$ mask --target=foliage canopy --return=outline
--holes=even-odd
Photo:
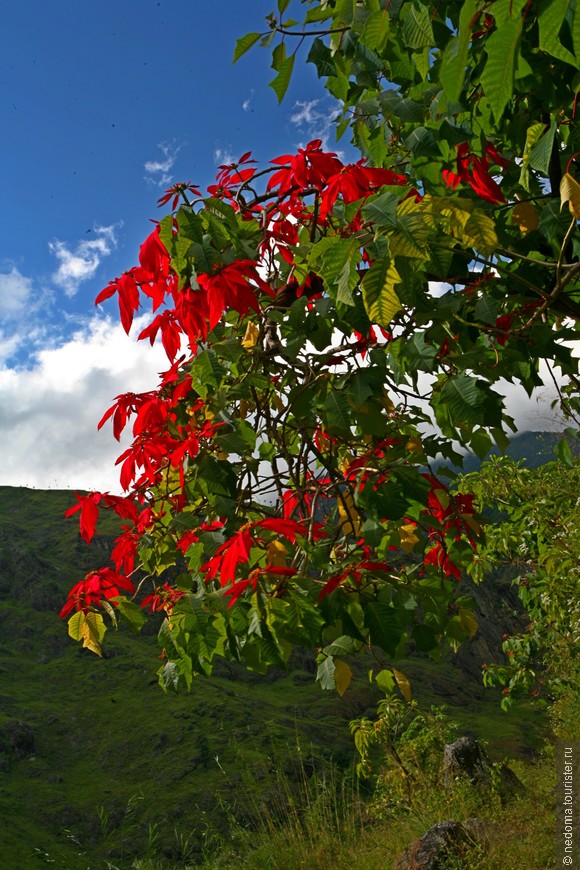
[[[570,351],[580,310],[578,131],[575,122],[580,60],[580,5],[562,0],[422,3],[417,0],[280,0],[265,27],[237,40],[235,60],[257,44],[272,48],[273,88],[281,101],[302,50],[337,103],[337,136],[349,134],[362,159],[349,165],[319,140],[260,167],[249,153],[221,170],[206,194],[187,182],[173,186],[159,202],[172,208],[141,247],[138,265],[108,285],[96,301],[116,296],[126,332],[145,301],[155,316],[138,338],[161,341],[170,363],[156,391],[119,396],[99,425],[111,420],[116,439],[130,422],[134,441],[118,459],[125,497],[95,492],[77,499],[82,536],[90,541],[101,506],[116,511],[125,523],[108,566],[75,585],[65,606],[72,636],[99,653],[107,617],[140,629],[147,611],[162,612],[160,683],[171,688],[211,671],[215,656],[229,656],[256,670],[286,662],[294,644],[318,649],[321,685],[345,691],[352,675],[344,657],[364,647],[393,659],[409,645],[428,652],[445,637],[455,642],[477,630],[469,600],[456,594],[462,570],[473,564],[482,532],[473,497],[447,484],[436,462],[458,459],[458,445],[484,457],[494,443],[504,447],[512,423],[497,385],[501,379],[520,383],[530,395],[540,383],[540,363],[559,368],[566,385],[559,388],[564,411],[573,419],[578,407],[577,362]],[[409,691],[401,674],[383,669],[381,682]]]

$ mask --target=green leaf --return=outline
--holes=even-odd
[[[487,39],[485,48],[487,55],[487,61],[481,76],[481,82],[486,96],[490,103],[496,123],[500,121],[506,106],[511,99],[513,91],[514,75],[516,57],[519,52],[519,46],[524,20],[520,17],[508,20]]]
[[[389,655],[395,655],[401,638],[401,632],[396,615],[396,611],[390,606],[383,602],[378,601],[367,604],[365,611],[365,623],[370,632],[370,642],[379,646]]]
[[[68,633],[74,640],[83,641],[83,647],[88,649],[100,657],[102,654],[101,643],[107,630],[102,615],[91,611],[86,612],[78,611],[69,619],[68,626]]]
[[[498,240],[493,219],[488,215],[475,208],[465,224],[463,232],[463,242],[472,247],[482,254],[487,255],[491,255],[495,252],[498,245]]]
[[[236,43],[233,60],[234,63],[254,45],[260,38],[264,34],[253,32],[251,32],[236,40]]]
[[[367,47],[373,51],[381,51],[384,47],[389,34],[389,17],[386,11],[380,10],[372,13],[366,21],[361,32],[361,38]]]
[[[579,66],[580,66],[580,2],[576,0],[575,1],[572,24],[572,39],[575,57]]]
[[[352,637],[345,635],[339,637],[323,649],[323,651],[327,656],[346,655],[354,655],[360,649],[360,642],[355,641]]]
[[[330,430],[338,430],[342,432],[346,432],[350,431],[351,422],[350,411],[347,399],[344,392],[333,390],[326,399],[323,406],[325,412],[327,424]]]
[[[473,434],[471,438],[470,445],[472,449],[479,458],[479,459],[483,460],[493,446],[493,443],[491,437],[485,429],[477,429]]]
[[[371,222],[381,228],[396,228],[398,196],[391,192],[387,191],[368,200],[362,208],[362,213],[366,221]]]
[[[463,373],[447,378],[441,393],[441,400],[448,405],[450,417],[456,425],[466,422],[470,424],[480,422],[481,409],[486,397],[479,387],[477,379]]]
[[[336,667],[333,658],[325,656],[321,663],[319,663],[317,670],[316,681],[320,683],[322,689],[332,691],[336,690],[335,673]]]
[[[440,72],[440,80],[448,99],[452,102],[457,102],[461,94],[468,64],[467,60],[471,35],[471,24],[474,19],[476,10],[476,0],[468,0],[462,6],[459,19],[459,31],[458,36],[450,40],[444,52]]]
[[[199,480],[208,495],[235,497],[237,480],[234,472],[230,463],[223,460],[218,460],[210,456],[204,456],[199,461]]]
[[[332,76],[336,73],[336,68],[331,50],[320,38],[316,38],[313,42],[306,60],[315,65],[319,78],[323,78]]]
[[[346,261],[337,280],[337,295],[336,299],[337,303],[341,303],[350,306],[356,305],[351,291],[356,285],[358,279],[356,269],[356,263]]]
[[[405,147],[412,151],[415,157],[425,156],[440,155],[440,151],[432,131],[425,127],[416,127],[405,140]]]
[[[394,675],[390,670],[385,669],[377,673],[374,680],[379,690],[388,696],[392,695],[396,686]]]
[[[349,25],[353,23],[355,12],[355,4],[356,0],[335,0],[334,7],[335,5],[334,17],[335,21],[345,25]]]
[[[275,92],[280,104],[283,100],[289,85],[294,65],[295,56],[293,53],[279,64],[278,72],[274,79],[269,84]]]
[[[211,350],[203,350],[196,356],[192,365],[191,372],[193,385],[204,400],[209,393],[208,386],[213,388],[213,391],[217,390],[225,374],[225,370],[218,361],[215,351]]]
[[[241,455],[253,452],[256,442],[256,434],[255,430],[247,421],[235,419],[230,422],[235,427],[233,431],[228,431],[227,425],[222,428],[223,435],[219,431],[216,439],[221,449],[227,453],[233,453]]]
[[[312,251],[312,258],[315,262],[314,253],[322,252],[319,271],[328,288],[337,285],[337,302],[353,306],[354,302],[352,291],[358,282],[357,267],[361,255],[357,243],[349,239],[327,238],[323,240],[326,244],[319,243]]]
[[[557,123],[553,119],[548,129],[543,127],[544,131],[538,140],[533,143],[529,151],[529,166],[533,169],[537,170],[545,176],[549,176],[549,166],[553,148],[554,139],[557,128]]]
[[[414,2],[406,4],[401,15],[403,21],[402,34],[404,43],[408,48],[415,49],[430,47],[434,44],[434,38],[430,15],[428,8],[416,0]]]
[[[557,445],[556,454],[559,461],[564,465],[568,467],[574,467],[574,460],[568,441],[564,438],[562,438]]]
[[[326,6],[317,6],[308,10],[305,17],[305,23],[313,23],[328,20],[328,18],[332,17],[334,13],[333,7],[330,4]]]
[[[394,317],[401,308],[401,303],[394,288],[400,277],[395,267],[393,259],[386,258],[376,261],[366,273],[362,282],[362,293],[363,301],[370,320],[385,328],[389,326]]]
[[[132,631],[137,635],[147,620],[142,608],[138,604],[123,597],[117,598],[117,609],[122,616],[128,623]]]
[[[570,7],[570,0],[545,0],[539,4],[540,10],[538,18],[539,28],[539,46],[541,50],[545,51],[552,56],[569,64],[578,70],[578,61],[574,56],[562,43],[559,36],[566,15]]]
[[[415,332],[411,338],[405,341],[401,348],[401,355],[404,359],[410,371],[415,372],[431,372],[435,370],[437,366],[437,350],[433,345],[426,343],[425,332]]]
[[[497,300],[484,293],[475,306],[474,314],[477,321],[489,324],[495,324],[497,320],[498,314],[499,304]]]

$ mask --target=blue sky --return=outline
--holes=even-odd
[[[194,0],[59,0],[55,4],[31,0],[25,4],[6,4],[3,13],[4,44],[0,59],[0,156],[1,223],[0,250],[0,484],[51,487],[113,488],[118,477],[113,465],[120,448],[107,432],[96,433],[96,423],[117,393],[155,387],[156,373],[164,367],[163,354],[127,340],[117,327],[115,303],[96,311],[93,301],[102,286],[135,263],[139,245],[150,231],[150,220],[161,216],[155,201],[170,183],[188,179],[204,188],[215,179],[216,167],[250,150],[262,162],[319,136],[331,136],[332,105],[316,80],[313,67],[300,63],[285,103],[280,107],[267,83],[273,78],[268,51],[255,49],[232,66],[235,39],[249,31],[266,30],[265,16],[275,6],[273,1],[199,3]]]
[[[265,29],[265,16],[274,6],[274,0],[199,2],[195,0],[56,0],[30,0],[25,4],[3,4],[3,49],[0,55],[0,194],[0,485],[118,490],[118,475],[113,463],[122,450],[107,429],[97,433],[96,424],[117,393],[152,389],[167,362],[158,348],[128,340],[118,325],[114,300],[97,311],[92,300],[107,282],[135,264],[139,245],[151,230],[149,220],[161,216],[155,201],[170,183],[187,179],[204,188],[214,180],[217,165],[250,150],[262,162],[321,136],[333,148],[332,107],[303,53],[285,102],[280,107],[267,83],[272,77],[269,52],[255,48],[232,66],[235,39],[247,32]],[[548,428],[550,415],[546,400],[527,414],[533,428]]]

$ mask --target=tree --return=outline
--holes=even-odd
[[[156,391],[119,396],[98,425],[111,420],[116,439],[130,421],[135,441],[118,459],[124,498],[95,492],[77,497],[81,534],[90,541],[101,506],[115,511],[125,521],[108,566],[75,585],[64,608],[71,635],[99,653],[107,616],[140,627],[147,611],[161,612],[162,686],[190,685],[194,674],[211,672],[215,656],[229,656],[256,670],[286,662],[294,644],[318,649],[320,683],[344,693],[352,675],[344,657],[364,647],[392,660],[412,643],[421,651],[474,632],[476,623],[458,583],[463,568],[474,561],[482,532],[473,497],[454,488],[439,460],[460,461],[459,446],[483,457],[494,443],[504,447],[512,423],[496,384],[502,379],[519,382],[530,395],[540,383],[540,363],[561,369],[558,388],[565,413],[576,420],[579,372],[571,348],[580,307],[578,132],[575,121],[580,51],[580,9],[577,3],[509,0],[427,3],[411,0],[302,0],[303,21],[290,18],[290,0],[280,0],[263,33],[253,32],[237,41],[235,60],[254,45],[273,46],[274,91],[283,99],[297,55],[304,48],[337,105],[337,135],[350,132],[362,159],[349,165],[317,140],[260,168],[249,154],[222,168],[206,194],[187,183],[175,185],[159,202],[172,208],[142,245],[137,266],[108,285],[96,301],[117,295],[124,330],[145,301],[156,316],[138,339],[161,340],[170,362]],[[403,676],[395,669],[382,672],[381,682],[407,690]]]

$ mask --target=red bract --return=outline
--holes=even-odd
[[[282,196],[299,187],[306,192],[311,188],[321,190],[330,178],[343,170],[343,165],[334,152],[324,152],[321,147],[323,142],[319,139],[311,141],[304,149],[299,149],[297,155],[283,155],[270,162],[283,167],[271,176],[267,185],[269,192],[278,187],[277,194]]]
[[[489,174],[489,159],[504,169],[507,165],[507,161],[503,158],[489,141],[485,148],[485,156],[474,155],[470,152],[468,143],[461,143],[457,150],[457,173],[447,170],[442,171],[445,184],[455,190],[460,182],[468,183],[481,198],[494,204],[500,204],[506,202],[500,187]]]
[[[242,164],[257,162],[251,158],[251,152],[247,152],[235,163],[220,165],[218,174],[216,178],[216,184],[208,187],[208,192],[211,196],[228,200],[238,209],[238,204],[235,198],[235,194],[241,185],[251,180],[256,170],[250,167],[239,169]]]
[[[384,185],[405,185],[408,181],[406,177],[387,169],[367,167],[363,160],[357,163],[345,166],[336,174],[330,177],[321,197],[320,212],[320,219],[324,220],[331,211],[339,195],[345,203],[355,202],[367,197]]]
[[[98,424],[99,431],[108,419],[113,418],[113,431],[115,439],[120,441],[120,436],[125,427],[128,420],[132,414],[136,413],[142,404],[148,402],[157,395],[154,391],[142,394],[128,393],[117,396],[115,402],[105,413]]]
[[[166,191],[157,201],[160,207],[167,204],[172,198],[171,211],[175,210],[181,197],[185,198],[185,194],[188,192],[197,197],[201,196],[200,190],[192,186],[190,182],[181,182],[173,185],[169,188]]]
[[[149,280],[157,281],[161,277],[167,277],[170,267],[170,257],[166,248],[160,238],[160,228],[158,224],[153,231],[141,245],[139,255],[139,261],[141,266],[151,276]]]
[[[212,557],[200,570],[206,572],[205,581],[209,582],[218,576],[222,587],[234,582],[237,566],[248,562],[251,548],[256,544],[252,536],[252,530],[263,529],[275,532],[283,536],[293,544],[296,540],[296,536],[306,534],[303,524],[293,520],[284,518],[266,518],[245,525],[235,534],[220,546]]]
[[[272,295],[269,286],[257,275],[256,264],[253,260],[238,260],[233,263],[225,266],[214,275],[204,274],[198,275],[198,283],[207,293],[209,305],[209,329],[213,330],[221,318],[226,309],[232,309],[245,316],[250,309],[259,312],[260,308],[255,292],[259,288]],[[248,282],[254,282],[255,287]]]
[[[74,586],[69,593],[68,599],[60,613],[61,618],[67,616],[73,609],[77,611],[85,611],[99,604],[102,599],[109,600],[117,597],[121,594],[120,590],[126,591],[132,594],[135,590],[131,581],[109,568],[103,568],[97,571],[90,572],[85,579]]]
[[[247,563],[253,542],[250,532],[250,526],[246,525],[220,546],[214,555],[200,570],[206,572],[205,581],[209,582],[217,577],[218,573],[221,586],[234,582],[237,565]]]
[[[423,562],[426,565],[430,564],[438,568],[448,577],[453,576],[457,582],[461,579],[461,572],[459,567],[452,562],[445,548],[441,542],[436,542],[432,548],[426,553]]]
[[[137,548],[139,542],[140,536],[130,529],[126,529],[124,533],[116,539],[115,544],[111,553],[111,560],[114,564],[117,572],[123,571],[125,575],[131,574],[135,567]]]
[[[127,335],[130,330],[135,312],[139,309],[140,305],[139,288],[136,279],[130,272],[126,272],[120,277],[109,283],[109,285],[101,291],[96,298],[95,304],[99,304],[103,301],[117,293],[119,306],[121,323]]]
[[[504,314],[497,318],[495,326],[498,331],[495,337],[498,344],[505,346],[510,336],[510,331],[513,325],[515,318],[515,314]]]
[[[77,500],[77,504],[72,506],[65,511],[65,517],[68,518],[80,510],[80,533],[82,538],[89,544],[94,534],[99,512],[98,505],[102,497],[100,493],[91,493],[87,495],[79,495],[75,493]]]
[[[144,598],[141,604],[141,608],[148,608],[153,612],[165,611],[169,616],[176,602],[186,594],[181,590],[176,589],[166,583],[161,586],[156,587],[154,593],[149,595]]]
[[[173,362],[181,346],[181,331],[177,324],[177,317],[173,311],[165,311],[161,314],[156,316],[153,322],[139,334],[138,340],[149,338],[151,346],[154,344],[157,334],[160,329],[162,344],[170,362]]]
[[[232,607],[243,592],[250,586],[256,591],[260,578],[272,579],[277,577],[281,578],[294,576],[298,573],[297,569],[290,567],[277,567],[267,566],[263,569],[256,569],[250,573],[248,577],[233,584],[223,595],[230,597],[228,608]],[[281,592],[280,583],[275,592]]]

